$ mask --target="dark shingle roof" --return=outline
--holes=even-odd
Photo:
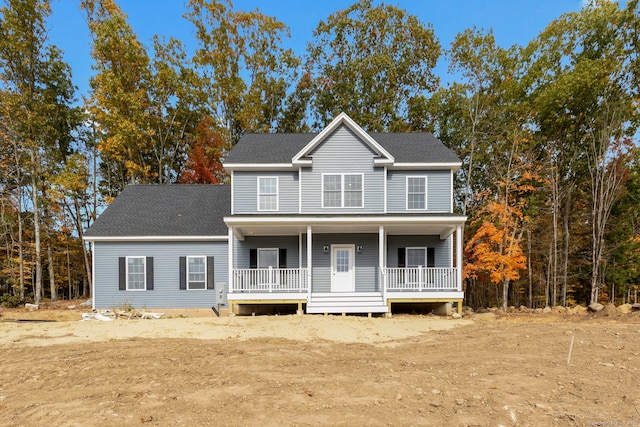
[[[415,162],[422,163],[457,163],[461,161],[454,152],[444,145],[441,141],[431,134],[426,132],[422,133],[370,133],[369,135],[393,156],[396,162],[407,163]]]
[[[309,143],[317,134],[311,133],[289,134],[262,134],[250,133],[243,136],[230,152],[225,160],[225,163],[290,163],[293,157]]]
[[[230,214],[230,185],[215,185],[197,184],[189,185],[175,184],[173,185],[129,185],[116,198],[85,233],[86,238],[97,237],[151,236],[227,236],[227,227],[222,218]]]
[[[309,143],[318,134],[310,133],[301,134],[245,134],[227,156],[225,163],[290,163],[293,157]],[[439,140],[429,133],[369,133],[369,135],[394,157],[396,162],[439,163],[456,163],[460,161],[456,154],[448,148]]]

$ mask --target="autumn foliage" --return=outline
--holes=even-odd
[[[214,121],[211,117],[207,116],[200,121],[196,127],[196,138],[191,149],[183,170],[179,178],[179,183],[216,184],[224,182],[224,172],[221,161],[227,146],[224,136],[216,126]]]
[[[520,271],[526,269],[526,257],[521,245],[521,239],[517,233],[517,224],[522,218],[522,213],[517,209],[492,200],[482,211],[482,215],[476,220],[481,223],[474,235],[467,243],[465,249],[467,262],[465,266],[465,277],[476,278],[482,275],[487,275],[492,283],[500,283],[504,281],[520,279]]]

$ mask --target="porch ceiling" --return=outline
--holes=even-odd
[[[236,237],[242,240],[247,236],[263,236],[296,235],[307,232],[307,226],[311,226],[313,234],[344,233],[378,233],[380,225],[384,227],[386,234],[399,235],[439,235],[442,239],[446,238],[454,232],[457,226],[463,226],[466,220],[465,216],[444,215],[440,216],[428,215],[430,216],[384,216],[322,217],[313,216],[279,217],[239,216],[225,217],[225,223],[232,228]]]

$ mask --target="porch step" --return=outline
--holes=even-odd
[[[384,301],[381,293],[372,292],[374,293],[313,293],[307,305],[307,313],[313,314],[322,313],[384,313],[388,312],[388,308]]]

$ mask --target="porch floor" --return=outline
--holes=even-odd
[[[310,294],[297,292],[241,292],[229,293],[227,297],[231,312],[234,306],[245,305],[263,305],[296,304],[300,313],[304,310],[307,314],[378,313],[391,313],[391,303],[458,303],[458,311],[462,307],[463,291],[406,292],[386,292],[386,302],[382,292],[342,292],[324,293],[314,292]]]

